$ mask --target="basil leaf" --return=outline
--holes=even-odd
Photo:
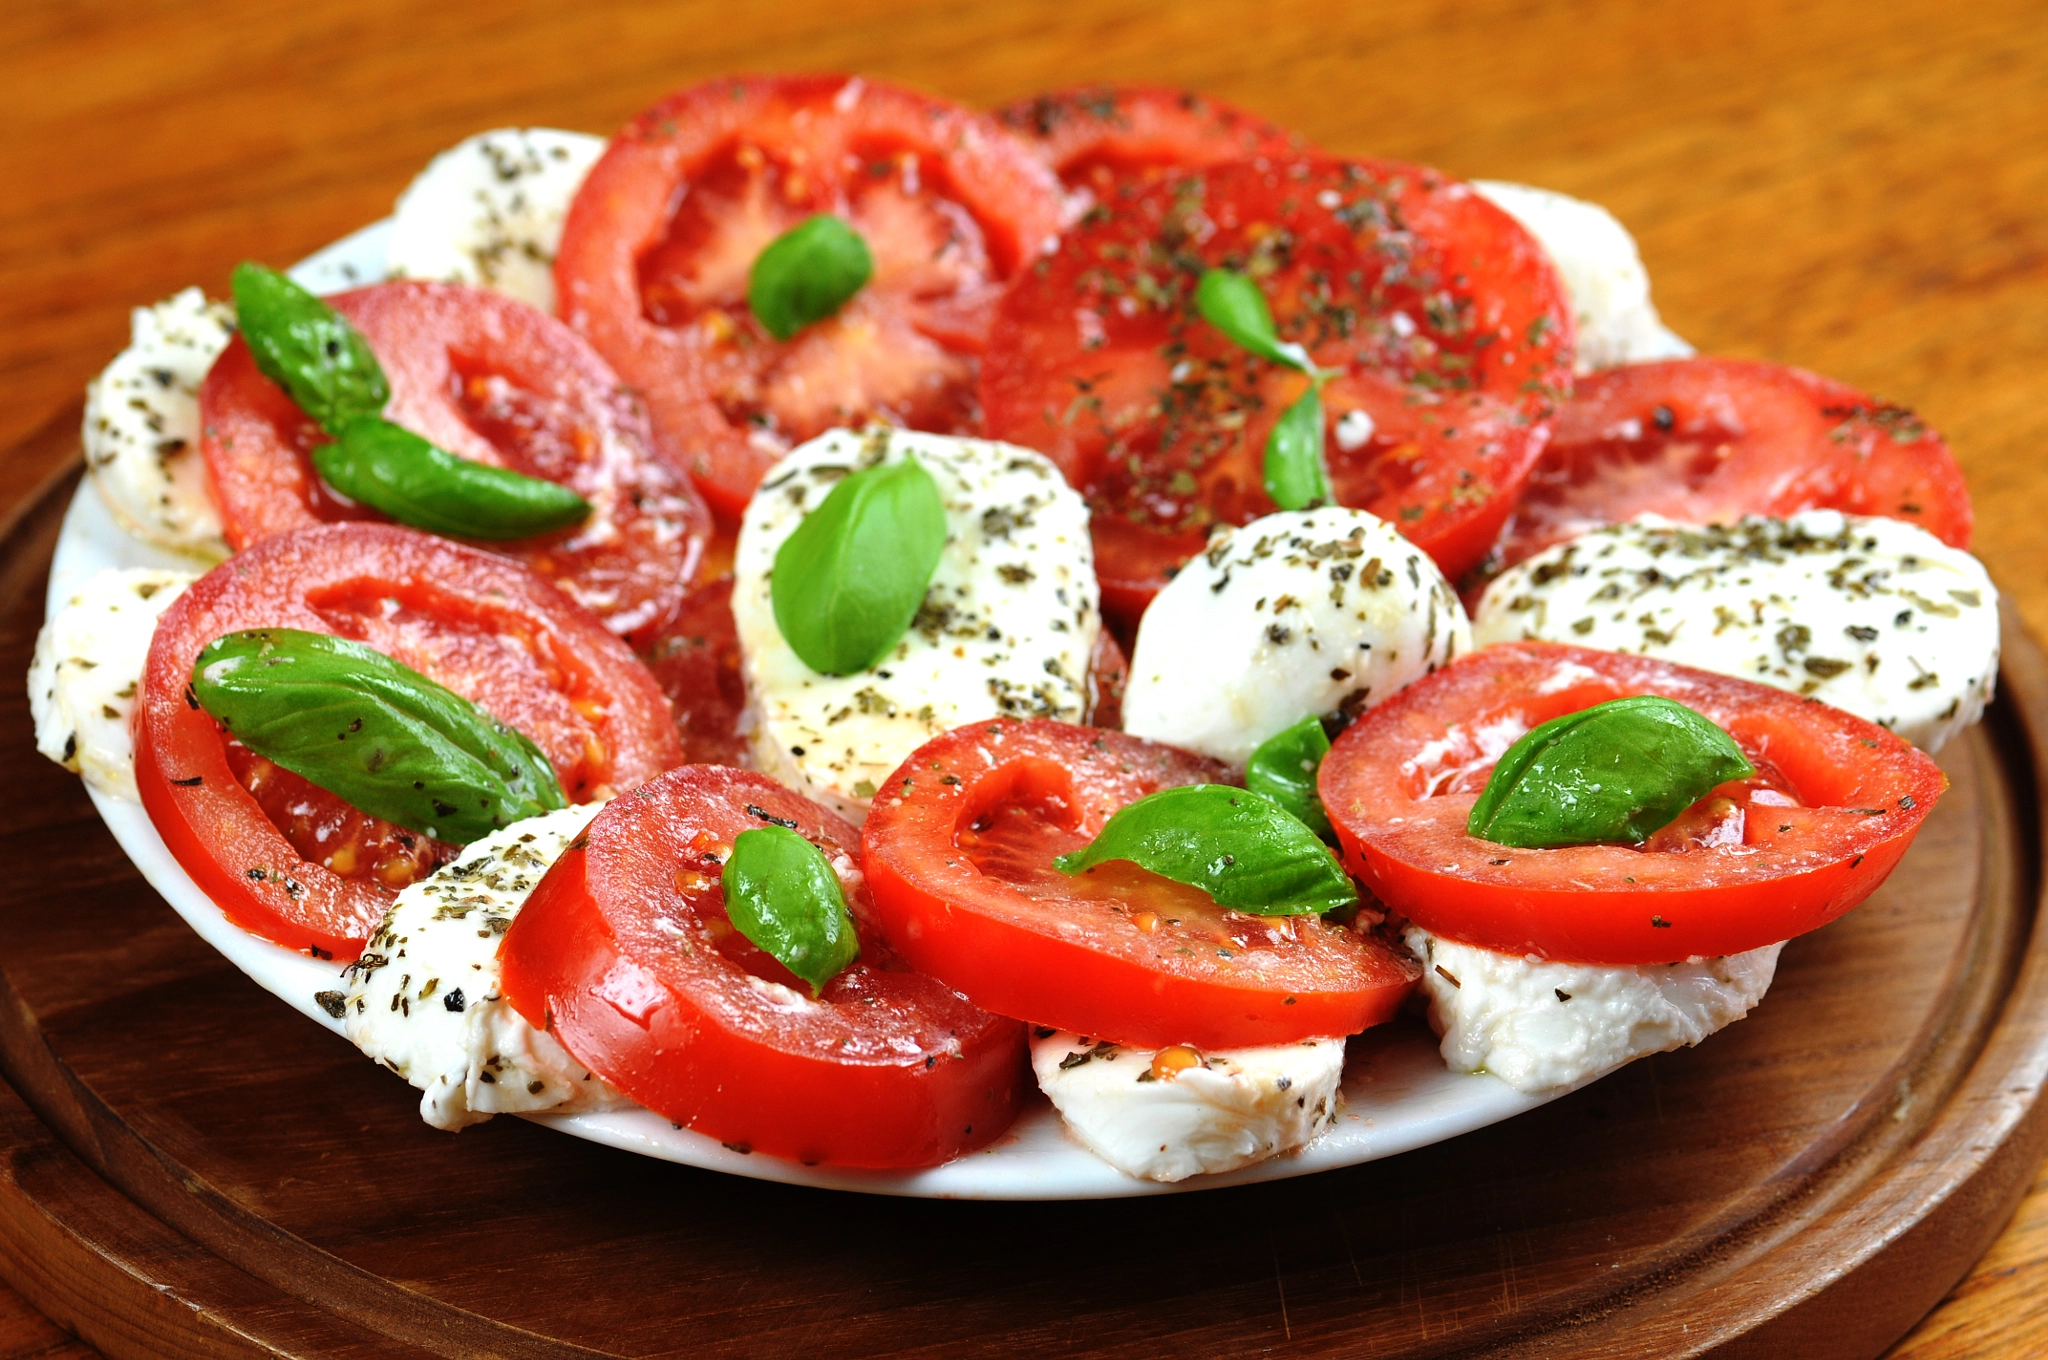
[[[231,282],[237,325],[260,371],[279,386],[322,428],[334,435],[352,419],[379,415],[391,397],[386,378],[366,339],[338,312],[279,272],[246,261],[234,269]]]
[[[837,875],[819,848],[793,829],[768,825],[739,833],[720,875],[728,917],[740,933],[810,985],[814,994],[859,956],[859,944]]]
[[[567,805],[551,763],[528,738],[417,671],[355,641],[293,629],[271,628],[226,634],[203,647],[193,667],[192,689],[201,707],[251,750],[335,794],[362,812],[451,843],[464,844],[518,820]]]
[[[1268,436],[1263,469],[1265,491],[1281,510],[1300,510],[1332,500],[1324,460],[1324,415],[1318,388],[1312,385],[1278,420]]]
[[[1469,835],[1523,849],[1613,842],[1640,843],[1722,782],[1749,777],[1756,769],[1726,732],[1693,709],[1658,696],[1637,696],[1612,701],[1553,719],[1528,732],[1502,756],[1467,821]]]
[[[777,340],[788,340],[803,328],[833,315],[867,283],[873,271],[873,259],[863,238],[839,218],[820,213],[777,237],[755,259],[749,274],[748,304],[758,320]]]
[[[397,521],[436,533],[488,540],[519,539],[572,526],[587,518],[593,507],[566,486],[455,456],[417,435],[378,417],[349,421],[333,442],[316,446],[310,456],[321,477],[344,497],[385,513]]]
[[[1317,791],[1317,775],[1321,761],[1330,749],[1330,742],[1319,718],[1310,716],[1267,739],[1252,752],[1245,770],[1247,788],[1272,799],[1327,842],[1335,835]]]
[[[1170,788],[1140,799],[1115,813],[1088,847],[1054,859],[1056,869],[1071,875],[1111,860],[1127,860],[1164,877],[1202,889],[1221,907],[1261,915],[1323,914],[1357,902],[1357,889],[1327,848],[1307,826],[1266,795],[1226,785],[1208,784]]]
[[[1278,339],[1268,303],[1258,285],[1245,275],[1229,269],[1213,268],[1202,273],[1195,292],[1196,307],[1201,316],[1240,347],[1270,361],[1307,372],[1312,368],[1305,352],[1297,345],[1283,344]]]
[[[893,648],[914,620],[943,550],[947,532],[944,506],[936,483],[913,457],[864,469],[844,478],[777,549],[771,580],[771,603],[778,628],[801,660],[823,675],[847,675],[871,668]]]

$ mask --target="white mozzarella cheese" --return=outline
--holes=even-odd
[[[1075,1136],[1094,1152],[1131,1177],[1168,1182],[1243,1167],[1303,1146],[1330,1126],[1336,1117],[1345,1051],[1343,1038],[1200,1053],[1186,1047],[1161,1053],[1101,1042],[1062,1031],[1034,1031],[1032,1062],[1036,1078]]]
[[[320,994],[321,1004],[338,1011],[348,1037],[363,1051],[423,1091],[420,1115],[432,1126],[453,1131],[500,1113],[547,1110],[568,1112],[621,1108],[631,1103],[569,1055],[553,1036],[532,1026],[500,995],[498,949],[508,927],[550,865],[601,809],[592,803],[520,821],[466,847],[458,861],[401,891],[361,957],[344,972],[345,992]]]
[[[233,334],[233,312],[225,303],[208,302],[196,286],[131,314],[131,342],[88,387],[82,435],[86,464],[98,491],[125,530],[146,541],[215,562],[229,553],[200,452],[199,386]]]
[[[604,138],[553,129],[498,129],[473,136],[437,156],[398,199],[387,255],[388,275],[484,286],[551,313],[554,309],[553,264],[568,208],[589,170],[607,146]]]
[[[1573,1086],[1646,1055],[1693,1045],[1746,1015],[1768,991],[1783,944],[1774,944],[1732,956],[1664,965],[1618,967],[1565,963],[1503,953],[1454,942],[1411,925],[1404,933],[1405,943],[1424,963],[1423,983],[1445,1063],[1454,1071],[1491,1073],[1521,1091],[1535,1093]]]
[[[82,775],[89,784],[103,792],[132,799],[137,797],[131,724],[144,667],[158,619],[196,577],[194,573],[141,568],[107,569],[97,572],[76,595],[45,622],[37,638],[28,678],[28,695],[40,753]]]
[[[1514,217],[1540,243],[1559,272],[1573,310],[1577,341],[1576,366],[1579,373],[1626,363],[1690,356],[1695,350],[1663,325],[1650,299],[1650,283],[1633,238],[1617,219],[1600,206],[1553,191],[1500,181],[1474,181],[1477,192]]]
[[[1087,509],[1049,461],[1036,452],[1009,445],[879,428],[860,433],[835,430],[792,451],[767,474],[745,513],[736,548],[732,604],[749,702],[750,748],[757,768],[858,823],[881,782],[918,746],[962,724],[999,715],[1081,721],[1087,708],[1090,658],[1100,627]],[[914,454],[942,491],[948,531],[943,554],[912,628],[878,667],[835,678],[812,671],[790,648],[775,623],[770,582],[776,552],[803,519],[848,472]]]
[[[1242,764],[1261,742],[1308,715],[1356,714],[1472,648],[1467,615],[1435,564],[1385,522],[1362,510],[1329,507],[1270,515],[1236,530],[1221,530],[1158,594],[1139,622],[1123,706],[1125,731]]]
[[[1647,655],[1794,690],[1889,728],[1930,752],[1980,716],[1995,687],[2000,650],[1998,593],[1977,559],[1904,521],[1811,510],[1786,520],[1751,517],[1728,526],[1684,527],[1652,516],[1589,533],[1525,561],[1490,583],[1476,614],[1473,636],[1480,645],[1516,639],[1541,639]]]

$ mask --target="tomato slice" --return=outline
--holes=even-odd
[[[570,800],[581,802],[634,786],[682,760],[666,705],[651,676],[595,616],[513,561],[415,531],[354,521],[265,538],[200,579],[163,615],[150,648],[137,717],[137,781],[143,804],[177,861],[235,923],[284,946],[343,959],[355,958],[408,874],[391,862],[410,834],[363,815],[301,779],[274,796],[269,762],[233,753],[214,721],[187,698],[193,663],[204,644],[230,631],[269,626],[305,629],[359,640],[427,675],[523,732],[549,757]]]
[[[685,599],[677,620],[654,641],[646,655],[647,664],[670,703],[685,758],[691,764],[739,765],[747,745],[739,726],[747,702],[736,629],[731,609],[733,577],[727,576],[700,586]]]
[[[987,1143],[1009,1126],[1026,1087],[1024,1027],[978,1009],[935,979],[907,970],[873,928],[857,861],[860,833],[826,809],[753,772],[687,765],[610,804],[545,877],[507,933],[501,952],[504,994],[523,1015],[554,1033],[572,1054],[627,1095],[676,1122],[741,1148],[818,1163],[879,1167],[930,1166]],[[860,937],[861,957],[812,998],[808,987],[734,929],[725,911],[719,869],[740,832],[771,823],[789,826],[817,845],[836,866]]]
[[[1782,517],[1813,507],[1914,521],[1953,547],[1968,548],[1973,525],[1972,507],[1960,467],[1941,437],[1909,411],[1804,370],[1754,360],[1697,358],[1616,367],[1583,378],[1561,411],[1550,441],[1496,550],[1501,568],[1591,529],[1651,512],[1685,523],[1729,522],[1748,513]]]
[[[1738,953],[1814,930],[1863,901],[1896,866],[1948,781],[1932,760],[1889,731],[1813,700],[1770,687],[1647,658],[1534,642],[1497,645],[1466,656],[1372,708],[1337,740],[1321,767],[1320,793],[1352,867],[1390,907],[1437,934],[1491,950],[1608,965],[1650,964]],[[1640,848],[1614,844],[1537,850],[1505,847],[1467,835],[1466,821],[1498,758],[1520,735],[1542,722],[1610,699],[1652,693],[1689,705],[1727,730],[1762,773],[1758,779],[1721,787]]]
[[[620,633],[642,639],[672,619],[703,555],[710,516],[693,487],[654,455],[645,414],[588,344],[559,321],[489,290],[424,282],[393,282],[326,299],[365,334],[393,389],[388,418],[459,456],[568,485],[593,504],[596,512],[582,526],[514,544],[491,544],[551,580]],[[265,538],[325,521],[383,518],[325,488],[312,465],[309,451],[325,437],[279,388],[258,371],[245,342],[236,336],[210,371],[201,389],[202,449],[230,545],[238,551]]]
[[[1046,451],[1091,502],[1106,611],[1128,622],[1217,523],[1242,524],[1274,509],[1263,489],[1263,448],[1274,421],[1308,386],[1301,373],[1245,354],[1194,312],[1193,288],[1203,269],[1225,265],[1253,275],[1267,295],[1281,339],[1302,343],[1318,364],[1341,372],[1324,390],[1328,460],[1337,499],[1381,515],[1428,552],[1454,580],[1489,548],[1547,437],[1550,410],[1571,382],[1572,330],[1563,290],[1544,252],[1516,222],[1463,185],[1428,169],[1391,163],[1300,160],[1225,165],[1148,183],[1120,184],[1064,237],[1055,256],[1016,283],[999,311],[981,384],[987,434]]]
[[[555,268],[562,313],[646,397],[662,447],[693,476],[719,513],[735,520],[764,471],[787,449],[830,428],[873,420],[944,433],[980,433],[974,386],[991,311],[1003,285],[1042,251],[1061,225],[1058,183],[1022,144],[985,116],[895,86],[853,78],[804,76],[721,79],[679,91],[644,112],[619,133],[586,180],[567,218]],[[752,262],[775,237],[819,211],[843,215],[865,239],[875,260],[873,278],[838,315],[779,343],[753,318],[745,299]]]
[[[1186,169],[1260,158],[1279,159],[1298,157],[1314,150],[1301,135],[1220,101],[1190,92],[1155,86],[1087,86],[1046,93],[1019,100],[996,110],[995,117],[1011,132],[1027,142],[1070,189],[1082,190],[1095,202],[1108,195],[1117,185]]]
[[[1189,752],[1117,733],[1043,720],[999,720],[962,727],[925,745],[892,775],[864,825],[864,865],[881,928],[907,959],[989,1009],[1041,1024],[1142,1046],[1236,1047],[1351,1034],[1388,1018],[1415,982],[1420,967],[1370,934],[1317,918],[1261,917],[1221,910],[1203,893],[1118,861],[1078,878],[1057,872],[1051,859],[1090,842],[1114,811],[1161,788],[1224,779],[1225,767]]]

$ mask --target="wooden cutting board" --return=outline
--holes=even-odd
[[[2000,697],[1989,718],[1941,755],[1953,784],[1902,867],[1868,905],[1786,949],[1774,990],[1755,1014],[1699,1049],[1653,1058],[1513,1122],[1382,1163],[1267,1185],[1131,1201],[1025,1205],[884,1200],[778,1186],[653,1162],[505,1119],[452,1136],[420,1124],[415,1092],[241,977],[153,895],[102,828],[76,781],[34,753],[18,692],[0,713],[0,766],[12,811],[0,843],[0,1143],[0,1271],[110,1355],[482,1356],[1238,1354],[1875,1356],[1942,1296],[2010,1216],[2048,1142],[2048,949],[2033,939],[2041,887],[2039,774],[2048,727],[2048,664],[2024,630],[2009,625]],[[0,537],[0,673],[22,674],[42,612],[43,574],[75,466],[32,500]],[[62,427],[19,457],[49,457]]]

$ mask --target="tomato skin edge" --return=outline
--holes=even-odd
[[[1075,994],[1055,1004],[1019,986],[1001,962],[1014,943],[1014,932],[969,912],[955,911],[932,882],[912,883],[884,856],[866,855],[863,860],[878,922],[894,948],[918,969],[940,978],[986,1010],[1028,1019],[1033,1023],[1149,1049],[1189,1043],[1199,1048],[1251,1047],[1354,1034],[1393,1017],[1411,989],[1382,989],[1355,1003],[1340,995],[1295,994],[1291,999],[1249,988],[1231,988],[1172,977],[1067,941],[1039,939],[1033,945],[1050,953]],[[947,929],[937,933],[925,928],[927,913],[944,917]]]
[[[134,773],[142,807],[178,865],[235,926],[290,950],[345,963],[356,959],[389,903],[299,857],[282,834],[271,829],[281,850],[307,876],[344,901],[358,901],[371,911],[360,938],[315,929],[273,910],[246,877],[236,874],[212,854],[186,814],[188,799],[181,797],[159,764],[154,742],[143,733],[143,706],[138,706]],[[227,796],[255,800],[238,784],[216,739],[212,752],[202,751],[199,777],[207,782],[208,793],[223,785],[233,790]]]
[[[1759,942],[1726,922],[1730,907],[1782,907],[1780,939],[1787,940],[1826,925],[1862,903],[1891,874],[1919,832],[1917,828],[1862,854],[1854,863],[1839,862],[1769,882],[1683,892],[1644,892],[1636,896],[1640,904],[1639,948],[1618,947],[1610,927],[1602,925],[1583,938],[1558,924],[1582,893],[1528,888],[1463,897],[1451,910],[1441,906],[1446,895],[1441,878],[1362,842],[1338,825],[1347,864],[1381,899],[1394,904],[1414,923],[1436,936],[1503,953],[1503,941],[1529,936],[1522,952],[1547,959],[1605,966],[1650,966],[1686,959],[1722,957],[1760,947]],[[1527,921],[1545,917],[1544,944],[1529,935]]]
[[[1376,706],[1337,739],[1322,765],[1317,784],[1349,867],[1394,911],[1439,936],[1498,952],[1603,966],[1642,966],[1742,953],[1821,927],[1867,899],[1899,863],[1949,783],[1934,761],[1887,729],[1783,689],[1646,657],[1540,642],[1498,643],[1462,657]],[[1755,764],[1772,767],[1794,804],[1753,804],[1746,818],[1784,806],[1784,816],[1752,822],[1739,846],[1665,850],[1601,843],[1543,849],[1504,846],[1469,835],[1466,814],[1491,762],[1472,761],[1477,734],[1514,717],[1518,728],[1638,692],[1685,702],[1731,733]]]
[[[1023,1027],[1010,1027],[1010,1039],[953,1060],[971,1067],[935,1080],[929,1067],[836,1064],[768,1050],[725,1031],[627,956],[595,908],[587,884],[588,849],[580,839],[551,868],[514,921],[500,950],[502,994],[528,1022],[555,1035],[571,1054],[631,1098],[671,1120],[733,1147],[802,1161],[881,1169],[932,1166],[984,1145],[1005,1131],[1016,1116],[1026,1049]],[[624,989],[654,989],[669,999],[648,1011],[643,1026],[604,996]]]

